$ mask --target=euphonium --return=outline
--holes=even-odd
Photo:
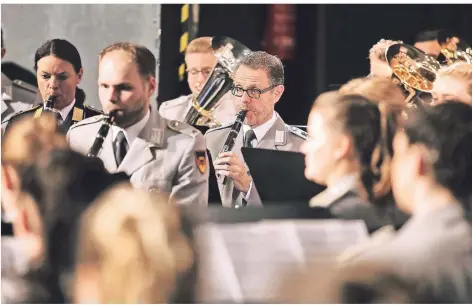
[[[445,43],[441,44],[442,48],[441,51],[441,55],[439,56],[439,60],[443,65],[447,66],[460,61],[465,62],[472,65],[472,49],[465,40],[464,40],[459,37],[455,36],[448,39]]]
[[[98,157],[103,147],[103,143],[108,134],[110,128],[113,124],[115,120],[117,112],[118,111],[111,111],[111,112],[105,115],[103,119],[103,122],[97,134],[94,142],[92,146],[87,154],[88,157]]]
[[[441,67],[440,63],[432,57],[426,54],[413,46],[402,43],[390,45],[386,50],[385,56],[394,76],[409,93],[409,95],[404,102],[411,107],[415,99],[423,92],[430,93],[433,87],[433,82],[435,81],[437,72]]]
[[[240,131],[246,116],[248,110],[247,109],[243,109],[238,112],[238,113],[229,133],[225,142],[218,155],[224,152],[227,152],[232,150],[235,144],[236,139]],[[227,177],[225,176],[218,176],[218,181],[225,185],[227,181]]]
[[[214,54],[217,59],[217,63],[211,74],[201,90],[196,94],[192,96],[192,105],[185,117],[184,122],[190,125],[217,127],[222,124],[214,119],[213,114],[214,110],[221,104],[222,98],[230,89],[233,83],[233,76],[239,63],[244,56],[252,51],[238,41],[228,37],[213,37],[211,44]]]

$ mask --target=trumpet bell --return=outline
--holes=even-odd
[[[422,92],[431,92],[436,76],[437,72],[441,67],[440,63],[437,60],[418,49],[410,45],[400,43],[394,44],[387,48],[386,53],[386,59],[394,75],[405,87],[409,92],[411,89]]]

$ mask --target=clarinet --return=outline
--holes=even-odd
[[[248,110],[247,109],[243,109],[238,112],[238,113],[226,140],[224,144],[219,153],[220,154],[224,152],[227,152],[232,150],[235,144],[235,141],[240,131]],[[224,186],[227,182],[227,176],[218,176],[218,181],[222,183]]]
[[[103,147],[103,143],[108,134],[110,128],[113,124],[115,120],[117,111],[111,111],[110,113],[105,115],[103,122],[97,134],[94,142],[92,146],[87,154],[87,157],[98,157]]]
[[[47,100],[45,101],[45,105],[44,110],[48,112],[56,112],[58,111],[54,109],[55,102],[57,97],[52,95],[49,95]]]

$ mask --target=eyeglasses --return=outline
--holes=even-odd
[[[200,73],[202,73],[203,76],[207,76],[211,74],[212,70],[211,68],[203,68],[205,69],[197,70],[199,69],[194,69],[186,70],[188,76],[195,77]]]
[[[231,89],[232,94],[237,97],[242,97],[245,91],[249,97],[252,98],[259,99],[261,94],[262,94],[278,86],[278,84],[276,84],[264,89],[251,88],[249,89],[244,89],[241,87],[237,86],[233,86]]]

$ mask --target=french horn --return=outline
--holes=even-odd
[[[251,50],[238,41],[229,37],[212,37],[211,46],[217,59],[217,63],[211,74],[201,90],[196,94],[192,96],[192,105],[184,120],[187,124],[201,126],[216,127],[222,125],[214,117],[213,113],[217,107],[221,104],[223,96],[230,90],[233,83],[233,78],[240,61],[243,57],[251,52]]]

